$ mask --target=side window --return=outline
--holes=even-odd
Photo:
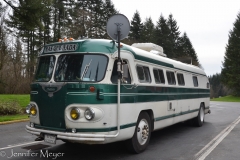
[[[113,83],[117,83],[118,79],[117,64],[118,60],[115,60],[112,72],[111,81]],[[124,83],[131,84],[131,77],[129,71],[128,72],[128,78],[124,80]],[[124,60],[123,62],[126,64],[127,64],[127,61]]]
[[[167,74],[168,84],[171,85],[175,85],[176,84],[174,72],[168,71],[165,73]]]
[[[178,83],[179,85],[183,85],[184,87],[185,83],[183,74],[179,73],[177,73],[177,77]]]
[[[163,70],[157,69],[153,69],[154,76],[156,84],[157,83],[165,83],[165,78],[164,77]]]
[[[150,71],[149,73],[149,68],[145,66],[139,66],[139,64],[136,68],[137,70],[138,78],[140,83],[150,83],[151,82]]]
[[[193,78],[193,81],[194,87],[198,87],[198,80],[196,76],[191,77]]]

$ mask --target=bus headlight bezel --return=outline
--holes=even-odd
[[[90,121],[90,120],[94,119],[95,115],[95,111],[91,108],[87,108],[84,113],[85,118]]]
[[[71,109],[70,112],[70,116],[72,120],[78,120],[80,118],[81,112],[80,114],[80,109],[76,107],[75,107]]]

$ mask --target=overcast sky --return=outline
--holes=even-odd
[[[188,36],[191,41],[193,46],[204,69],[208,76],[217,73],[221,72],[222,63],[225,53],[225,48],[228,41],[228,37],[229,31],[233,29],[233,24],[237,17],[237,15],[240,11],[240,0],[112,0],[115,7],[120,13],[125,15],[129,19],[130,23],[136,10],[140,11],[139,12],[143,23],[147,17],[151,17],[155,25],[161,14],[166,18],[168,18],[169,14],[172,13],[174,18],[177,22],[177,24],[181,33],[186,32]]]

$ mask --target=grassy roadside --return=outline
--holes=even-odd
[[[20,107],[24,108],[29,104],[30,100],[30,95],[28,94],[21,95],[7,94],[0,94],[0,102],[4,102],[15,101],[19,103]]]
[[[211,99],[211,101],[216,101],[229,102],[240,102],[240,97],[232,96],[231,95],[227,96],[218,98]]]
[[[11,107],[16,107],[21,109],[19,110],[24,110],[27,105],[29,104],[30,100],[30,96],[29,94],[21,95],[4,94],[0,94],[0,106],[4,107],[2,106],[6,106],[5,107],[5,111],[7,108],[9,111],[9,112],[6,112],[10,114],[11,115],[0,115],[0,123],[3,122],[13,121],[18,120],[28,119],[28,115],[26,114],[13,114],[9,113],[11,110],[12,111]],[[0,109],[4,109],[4,108],[2,108],[0,107]],[[15,106],[12,105],[15,104]]]
[[[28,115],[26,114],[19,114],[17,115],[8,115],[0,116],[0,122],[12,121],[19,120],[28,119]]]

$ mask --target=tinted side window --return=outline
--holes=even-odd
[[[198,80],[196,76],[193,76],[193,81],[194,87],[198,87]]]
[[[179,86],[180,85],[185,85],[184,77],[183,74],[179,73],[177,73],[177,78]]]
[[[154,69],[153,71],[156,84],[157,83],[165,83],[164,74],[163,75],[163,70],[158,69]]]
[[[174,72],[167,71],[166,74],[167,74],[168,84],[173,85],[175,85],[176,84]]]
[[[138,77],[140,81],[144,81],[145,77],[144,76],[144,71],[142,66],[137,66],[137,71]]]
[[[151,82],[150,71],[149,73],[149,68],[145,66],[137,66],[137,70],[138,78],[141,83],[150,83]]]

